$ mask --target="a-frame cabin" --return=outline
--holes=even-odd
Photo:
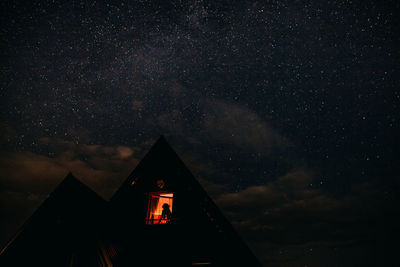
[[[26,222],[6,246],[1,250],[0,257],[0,266],[97,266],[106,266],[107,262],[110,262],[101,242],[101,232],[102,225],[98,223],[104,215],[107,202],[85,185],[77,179],[70,173],[66,177],[56,188]]]
[[[70,174],[64,180],[26,223],[17,234],[2,251],[0,257],[0,266],[105,266],[109,267],[146,266],[262,266],[238,235],[231,225],[164,138],[160,137],[150,150],[117,191],[108,203]]]
[[[112,236],[117,237],[114,241],[119,248],[123,248],[126,252],[121,254],[122,261],[133,262],[139,259],[145,262],[147,266],[260,266],[259,262],[238,235],[234,229],[202,187],[167,142],[164,137],[160,137],[140,163],[113,196],[110,203],[111,210],[116,213],[115,217],[121,218],[110,228],[115,230]]]

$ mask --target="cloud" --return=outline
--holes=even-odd
[[[112,194],[138,163],[138,158],[142,157],[142,149],[138,147],[94,145],[76,143],[59,139],[41,138],[39,141],[43,148],[48,151],[51,156],[30,152],[9,152],[0,154],[0,171],[2,175],[0,179],[0,213],[6,216],[8,220],[2,226],[0,242],[5,242],[17,229],[66,175],[70,171],[79,179],[105,198],[109,198]]]
[[[254,212],[259,215],[266,215],[277,212],[296,204],[302,203],[303,207],[310,201],[316,198],[320,194],[319,190],[310,188],[309,184],[312,179],[312,174],[306,169],[298,168],[290,171],[284,175],[263,185],[253,186],[248,187],[238,192],[226,192],[218,197],[216,201],[221,207],[238,215],[237,221],[243,220],[247,220],[245,217]]]
[[[218,199],[218,203],[223,207],[228,207],[233,209],[238,208],[248,207],[252,207],[252,209],[261,209],[278,203],[284,199],[283,195],[279,194],[280,193],[275,190],[274,186],[251,186],[237,193],[228,193],[221,195]]]
[[[312,173],[310,171],[303,168],[298,168],[293,170],[278,178],[274,183],[276,187],[288,197],[300,199],[307,199],[313,197],[320,192],[317,190],[311,190],[312,183],[313,177]]]
[[[317,188],[310,186],[314,178],[312,172],[304,168],[297,168],[274,180],[259,186],[250,186],[238,192],[223,192],[215,198],[217,203],[228,217],[236,228],[246,237],[248,242],[266,242],[272,244],[294,244],[318,241],[331,242],[339,238],[344,242],[355,240],[371,238],[372,233],[366,228],[359,225],[380,224],[379,215],[385,213],[378,207],[389,206],[389,201],[384,206],[381,201],[375,205],[367,205],[363,203],[372,203],[382,196],[377,195],[379,191],[362,190],[356,191],[354,195],[347,195],[340,197],[334,197]],[[360,184],[361,189],[370,185]],[[358,225],[356,230],[353,225]]]
[[[133,155],[133,150],[131,148],[124,146],[118,146],[117,148],[118,154],[120,159],[124,159],[128,158]]]
[[[269,125],[267,121],[258,116],[256,113],[245,107],[240,105],[219,100],[205,100],[205,112],[204,127],[207,133],[219,141],[234,144],[244,149],[252,149],[257,151],[264,150],[270,150],[274,148],[286,147],[290,144],[287,139],[281,135]]]
[[[73,142],[59,139],[42,138],[38,139],[44,150],[49,151],[47,155],[27,151],[23,152],[9,152],[0,154],[0,171],[2,175],[0,182],[0,188],[1,192],[31,192],[35,194],[48,194],[66,175],[70,171],[76,176],[106,198],[110,196],[117,186],[133,169],[139,160],[135,157],[135,152],[142,151],[138,148],[132,148],[124,146],[109,146],[99,145],[77,144]]]
[[[379,258],[395,260],[393,254],[399,239],[393,234],[399,223],[398,214],[392,212],[397,208],[388,200],[382,202],[382,195],[368,191],[362,190],[355,194],[338,197],[331,196],[319,189],[310,188],[306,183],[310,178],[305,179],[301,174],[305,170],[296,170],[263,186],[250,187],[236,193],[223,193],[215,200],[233,224],[259,258],[267,266],[304,266],[312,263],[316,266],[326,266],[326,262],[332,262],[332,266],[336,266],[348,261],[354,254],[355,260],[350,265],[358,265],[362,259],[366,265],[369,261],[364,259],[366,250],[381,256]],[[359,185],[362,188],[371,186],[363,183]],[[390,214],[383,209],[391,210]]]
[[[136,99],[132,101],[132,109],[135,111],[141,112],[144,108],[145,106],[144,102]]]

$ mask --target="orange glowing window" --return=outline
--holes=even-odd
[[[172,212],[173,197],[173,193],[167,192],[149,192],[148,210],[147,208],[146,224],[167,224],[171,222]]]

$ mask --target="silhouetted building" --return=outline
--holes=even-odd
[[[175,266],[261,266],[258,261],[214,203],[162,136],[154,145],[109,201],[104,200],[70,174],[64,180],[24,225],[16,235],[1,252],[0,266]]]

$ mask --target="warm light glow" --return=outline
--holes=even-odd
[[[146,224],[165,224],[170,223],[172,211],[173,197],[173,193],[167,192],[153,192],[149,194],[148,211],[147,210]]]

